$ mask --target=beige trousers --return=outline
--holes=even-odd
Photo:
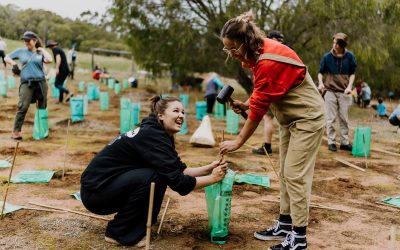
[[[336,127],[335,129],[336,121],[336,117],[339,116],[340,134],[340,144],[346,145],[350,143],[349,138],[348,115],[348,110],[352,103],[351,95],[349,95],[339,92],[333,92],[328,90],[324,96],[325,102],[326,114],[326,118],[327,122],[326,127],[328,140],[328,144],[332,144],[336,143]]]
[[[316,158],[321,142],[324,131],[324,128],[314,131],[300,130],[295,125],[288,128],[282,127],[280,150],[280,213],[286,215],[291,215],[293,226],[301,227],[308,225],[310,196],[313,178],[314,169]]]

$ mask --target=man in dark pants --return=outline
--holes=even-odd
[[[65,101],[68,102],[69,100],[73,95],[70,91],[63,86],[63,83],[70,73],[65,53],[62,49],[58,47],[58,42],[53,41],[49,39],[46,43],[46,47],[51,49],[53,53],[54,57],[54,60],[56,64],[56,72],[55,87],[59,89],[60,93],[59,98],[59,103],[63,102],[64,93],[68,94],[67,95]]]

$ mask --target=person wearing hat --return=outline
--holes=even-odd
[[[318,75],[319,84],[318,88],[321,92],[325,92],[324,99],[325,99],[326,117],[327,119],[326,126],[328,141],[328,149],[331,151],[337,151],[336,142],[336,129],[335,131],[336,118],[338,115],[340,126],[340,149],[351,151],[352,149],[349,138],[348,113],[349,108],[352,102],[351,92],[355,77],[355,73],[357,65],[355,55],[346,49],[348,42],[348,36],[343,33],[336,33],[333,37],[333,45],[331,50],[324,55],[320,63],[320,69]],[[326,75],[325,80],[322,76]]]
[[[21,83],[19,90],[19,101],[17,106],[18,110],[15,117],[14,128],[11,138],[17,140],[22,140],[21,131],[24,120],[29,107],[30,103],[37,103],[37,109],[46,109],[47,105],[47,90],[48,88],[45,79],[45,74],[43,68],[43,64],[51,63],[52,61],[51,55],[42,46],[41,40],[39,38],[34,32],[26,31],[21,39],[24,40],[25,48],[18,48],[5,57],[5,61],[12,66],[12,72],[16,75],[20,75]],[[21,70],[15,61],[17,58],[22,65]]]
[[[70,98],[70,97],[74,95],[67,89],[63,86],[65,80],[68,76],[70,73],[66,56],[63,50],[59,47],[58,46],[58,42],[52,40],[48,40],[46,43],[46,47],[51,49],[53,53],[56,66],[55,71],[56,69],[56,72],[55,87],[59,89],[60,93],[59,98],[59,103],[63,103],[64,93],[68,94],[67,95],[65,101],[68,102]]]

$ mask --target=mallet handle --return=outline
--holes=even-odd
[[[241,109],[241,113],[242,117],[246,120],[248,119],[248,114],[238,106],[235,106],[240,109]],[[233,99],[231,98],[229,98],[229,101],[232,106],[233,106]]]

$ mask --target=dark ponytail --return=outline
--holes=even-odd
[[[180,102],[180,99],[177,98],[172,96],[163,97],[160,95],[156,95],[150,98],[150,103],[151,113],[156,115],[157,116],[159,114],[163,114],[167,108],[168,107],[168,103],[176,101]]]

